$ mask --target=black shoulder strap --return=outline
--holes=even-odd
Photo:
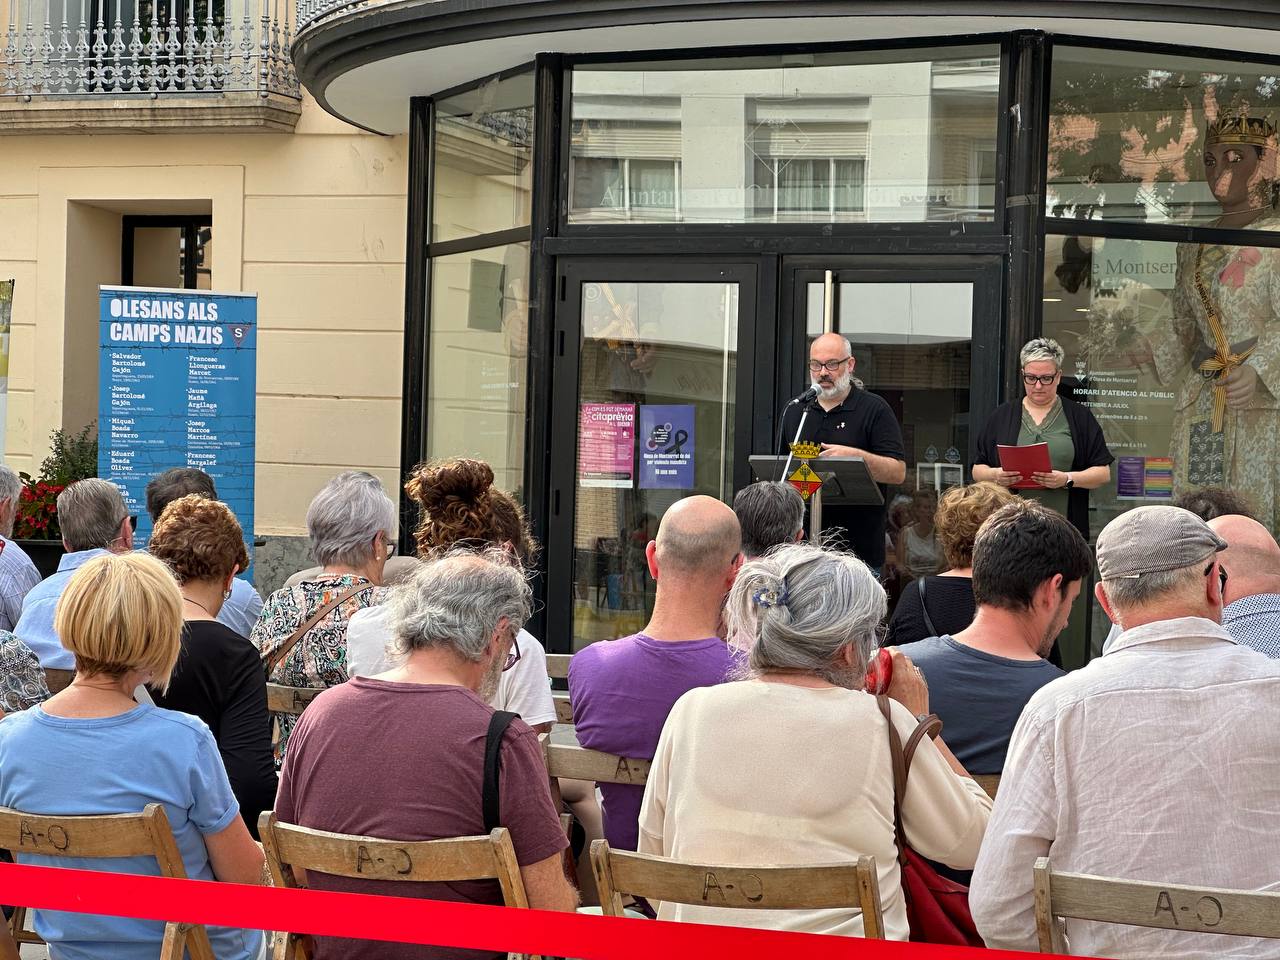
[[[930,617],[927,607],[925,582],[928,577],[922,576],[916,580],[918,590],[923,620],[929,636],[934,637],[940,636]]]
[[[501,746],[506,730],[518,714],[505,711],[495,711],[491,718],[486,737],[482,793],[482,807],[486,834],[500,826],[500,805],[499,770]]]

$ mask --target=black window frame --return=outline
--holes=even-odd
[[[198,269],[195,258],[188,254],[197,249],[199,231],[203,228],[212,229],[212,214],[168,215],[144,215],[124,214],[121,219],[121,285],[134,286],[135,231],[140,228],[180,228],[183,232],[183,251],[188,252],[183,261],[183,289],[197,289]]]

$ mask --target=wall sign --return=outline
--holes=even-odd
[[[191,465],[213,477],[220,497],[238,517],[252,559],[255,469],[257,300],[255,294],[217,294],[196,290],[176,290],[100,286],[99,475],[114,481],[122,488],[129,511],[139,516],[135,543],[145,544],[152,525],[145,506],[145,486],[153,476],[171,467]]]

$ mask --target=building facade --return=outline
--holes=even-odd
[[[0,3],[0,125],[0,280],[14,279],[4,456],[15,470],[38,469],[54,428],[76,431],[98,418],[98,285],[122,284],[254,292],[259,297],[255,576],[264,592],[308,564],[304,513],[313,493],[340,469],[372,469],[395,497],[399,486],[407,137],[374,135],[331,117],[298,85],[289,54],[295,12],[283,3],[148,3],[111,7],[74,0],[25,3]]]

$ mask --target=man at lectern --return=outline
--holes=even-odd
[[[889,405],[882,398],[865,390],[854,378],[855,362],[849,341],[837,333],[824,333],[811,344],[808,366],[811,382],[818,395],[808,404],[809,414],[801,439],[821,444],[821,457],[861,457],[888,502],[887,485],[903,483],[906,475],[905,452],[901,429]],[[879,574],[885,561],[886,506],[837,506],[824,504],[822,512],[823,529],[844,528],[844,541],[853,552]],[[794,403],[783,412],[781,454],[787,454],[807,405]]]

